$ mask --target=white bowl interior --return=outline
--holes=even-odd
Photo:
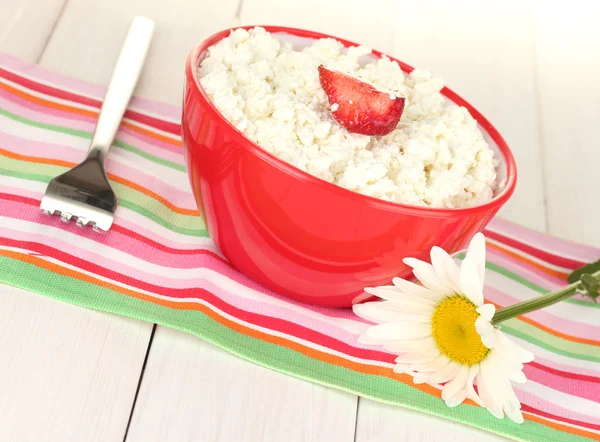
[[[497,181],[498,185],[495,192],[495,196],[502,192],[506,186],[507,178],[507,163],[506,159],[500,150],[497,144],[486,130],[482,126],[478,124],[478,126],[487,142],[494,153],[494,158],[499,159],[499,164],[496,169],[497,173]],[[282,42],[290,42],[295,50],[301,50],[309,46],[314,40],[313,38],[305,37],[301,37],[282,32],[272,33],[272,35],[276,37]],[[371,54],[362,57],[359,60],[360,63],[369,63],[377,58],[375,55]],[[451,101],[447,97],[446,100]]]

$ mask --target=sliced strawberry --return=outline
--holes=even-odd
[[[389,133],[397,126],[403,111],[406,98],[380,91],[371,85],[341,72],[327,69],[321,64],[318,69],[321,85],[326,93],[334,119],[351,132],[366,135],[385,135]]]

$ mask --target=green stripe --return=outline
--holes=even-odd
[[[502,275],[528,288],[541,294],[549,293],[550,289],[542,287],[498,265],[488,261],[486,263],[486,268],[494,272]],[[600,304],[590,301],[574,299],[568,299],[562,302],[588,307],[600,308]]]
[[[203,219],[198,215],[179,214],[173,211],[162,203],[136,190],[118,183],[112,183],[119,199],[119,204],[141,215],[174,232],[196,237],[207,237],[208,235]],[[33,181],[48,183],[52,178],[66,170],[63,166],[41,164],[15,160],[0,155],[0,174]]]
[[[528,288],[541,294],[546,294],[551,290],[540,286],[492,262],[488,261],[486,263],[486,268],[494,272],[502,275]],[[578,299],[569,299],[562,301],[571,304],[595,308],[600,308],[600,304],[591,301]],[[462,253],[455,257],[459,260],[463,260],[466,254]]]
[[[471,425],[489,431],[523,441],[540,441],[582,442],[590,439],[558,431],[538,423],[527,421],[521,425],[513,423],[506,418],[501,420],[495,418],[482,408],[465,404],[454,408],[447,408],[441,399],[420,391],[409,385],[384,377],[360,373],[336,365],[311,358],[295,351],[235,332],[199,312],[191,310],[176,310],[125,296],[84,281],[68,278],[30,264],[0,256],[0,280],[57,299],[77,305],[127,316],[156,323],[196,335],[252,362],[301,378],[387,403],[403,406]]]
[[[594,345],[576,342],[555,336],[545,331],[523,321],[515,319],[501,323],[500,327],[502,331],[557,354],[572,358],[594,362],[600,362],[600,347]]]
[[[23,124],[56,132],[79,137],[86,139],[91,140],[92,136],[91,132],[84,131],[40,122],[32,120],[10,113],[4,109],[0,108],[0,114]],[[129,144],[123,142],[119,140],[115,140],[113,145],[127,151],[144,158],[150,161],[167,167],[173,169],[185,172],[186,168],[185,166],[151,155]]]

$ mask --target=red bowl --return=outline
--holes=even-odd
[[[314,177],[275,157],[248,139],[225,119],[214,106],[198,81],[196,73],[198,64],[209,47],[230,34],[230,29],[212,35],[199,44],[190,54],[186,63],[182,127],[183,145],[192,188],[211,237],[231,263],[240,271],[270,289],[300,301],[325,306],[346,307],[365,299],[363,287],[387,284],[394,276],[409,277],[412,270],[401,262],[404,257],[411,256],[427,260],[429,251],[434,244],[452,253],[462,250],[474,235],[483,229],[512,194],[516,183],[516,168],[513,156],[505,141],[491,124],[475,109],[451,90],[444,88],[442,92],[449,100],[466,107],[477,121],[484,135],[501,160],[498,172],[505,186],[490,202],[476,207],[453,209],[441,209],[417,207],[388,202],[356,193]],[[264,26],[269,32],[300,45],[329,35],[292,28]],[[413,68],[399,61],[404,72],[410,72]],[[338,38],[346,47],[357,44]],[[382,57],[381,53],[374,50],[374,57]]]

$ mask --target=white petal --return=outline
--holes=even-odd
[[[449,363],[449,359],[445,356],[440,354],[437,358],[432,361],[425,363],[417,363],[411,364],[411,370],[418,372],[422,372],[427,373],[434,374],[443,368]]]
[[[409,340],[400,340],[391,342],[384,345],[384,350],[394,353],[417,352],[423,352],[435,348],[435,343],[434,339],[430,337],[425,338]]]
[[[420,373],[416,373],[413,377],[413,383],[416,384],[422,384],[428,382],[429,379],[431,375],[431,373],[423,372],[418,372]]]
[[[451,288],[456,292],[460,292],[460,270],[454,261],[446,251],[439,247],[436,246],[431,249],[430,256],[432,265],[439,279],[447,286]]]
[[[477,382],[479,395],[485,406],[491,414],[500,419],[504,418],[504,415],[500,401],[498,396],[502,394],[502,390],[498,383],[496,377],[500,373],[494,372],[493,361],[490,361],[492,351],[489,356],[480,363],[480,370],[477,376]]]
[[[467,397],[475,402],[479,405],[483,407],[484,406],[483,402],[477,393],[474,388],[474,384],[475,378],[479,372],[480,368],[478,363],[474,365],[469,368],[469,375],[466,386],[467,388]]]
[[[437,370],[430,378],[430,382],[435,383],[442,383],[447,382],[454,378],[458,373],[462,365],[459,364],[453,361],[449,361],[447,365],[442,368]]]
[[[442,397],[446,402],[448,406],[452,406],[448,404],[448,400],[458,393],[460,391],[464,389],[464,394],[463,401],[466,396],[466,383],[468,378],[469,372],[469,366],[461,365],[459,369],[454,378],[447,382],[444,386],[442,390]]]
[[[388,341],[382,341],[381,339],[377,339],[370,337],[365,334],[361,334],[357,339],[358,343],[366,345],[376,345],[380,346],[384,344],[390,342]]]
[[[534,354],[518,345],[507,337],[501,331],[497,331],[497,339],[498,343],[506,347],[509,353],[513,355],[522,363],[526,363],[530,362],[534,360]]]
[[[448,296],[453,294],[454,290],[444,284],[438,277],[432,265],[423,261],[413,258],[406,258],[402,261],[407,265],[413,268],[413,273],[421,282],[424,286],[440,294]]]
[[[428,299],[438,303],[444,295],[434,291],[428,288],[414,283],[401,278],[395,277],[392,282],[399,290],[415,297]]]
[[[415,303],[411,302],[399,301],[383,301],[380,303],[385,304],[385,308],[391,310],[395,310],[402,313],[411,313],[422,315],[427,315],[428,317],[432,317],[435,307],[430,305],[420,304]]]
[[[503,399],[503,404],[505,411],[509,408],[516,408],[520,409],[521,405],[515,393],[509,380],[505,378],[503,378],[501,383],[503,387],[504,395]]]
[[[464,401],[467,397],[467,392],[466,388],[459,390],[455,395],[449,398],[445,401],[447,406],[450,407],[454,407],[464,402]]]
[[[393,322],[376,325],[369,328],[366,332],[366,336],[376,339],[387,340],[412,339],[422,338],[431,335],[431,326],[424,324],[420,324],[404,321],[400,322]]]
[[[488,348],[493,348],[496,342],[496,337],[495,328],[489,321],[484,318],[480,316],[480,317],[476,319],[475,324],[476,331],[480,335],[482,343]]]
[[[416,305],[424,305],[433,307],[437,304],[428,298],[414,296],[401,292],[397,287],[391,286],[393,287],[378,287],[372,288],[368,287],[363,290],[366,292],[388,301]]]
[[[425,323],[431,321],[431,316],[428,315],[405,313],[399,311],[398,307],[391,305],[385,302],[368,302],[363,304],[356,304],[353,306],[353,310],[356,315],[364,319],[377,323],[381,323],[401,321],[409,321]]]
[[[524,419],[521,410],[517,408],[507,408],[503,411],[505,411],[507,416],[514,422],[520,424],[524,422]]]
[[[436,348],[422,352],[418,353],[408,353],[401,355],[396,358],[395,362],[402,364],[428,363],[434,360],[438,357],[439,353]]]
[[[460,279],[461,283],[462,293],[470,299],[477,307],[482,306],[484,301],[482,288],[482,284],[480,283],[478,274],[474,263],[465,257],[461,265]]]
[[[506,375],[511,381],[518,383],[526,383],[527,379],[523,371],[519,370],[512,370],[514,371],[507,372]]]
[[[477,233],[473,238],[470,243],[468,247],[465,259],[469,259],[475,264],[476,268],[482,288],[483,286],[485,275],[486,251],[485,236],[481,233]]]
[[[393,367],[393,371],[400,374],[409,373],[410,371],[410,369],[408,365],[402,364],[397,364]]]
[[[495,313],[496,309],[494,305],[492,304],[484,304],[476,309],[477,312],[484,318],[488,321],[491,321]]]

